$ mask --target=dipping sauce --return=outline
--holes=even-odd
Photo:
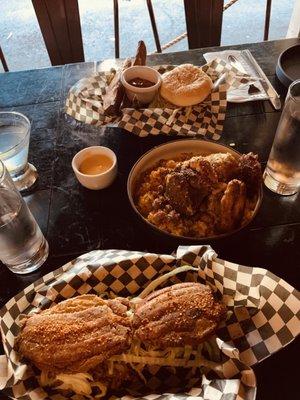
[[[87,157],[80,165],[79,170],[82,174],[91,175],[95,175],[100,174],[105,172],[112,167],[113,163],[113,159],[112,161],[108,156],[99,154],[94,154],[92,155]]]
[[[155,83],[146,79],[141,78],[137,77],[135,78],[134,78],[127,82],[129,83],[129,84],[135,87],[141,88],[145,88],[150,87],[155,85]]]

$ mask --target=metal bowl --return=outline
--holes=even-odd
[[[294,82],[295,80],[300,79],[300,44],[291,47],[287,49],[280,54],[276,68],[276,74],[281,83],[288,88],[290,84]]]
[[[262,188],[261,186],[257,202],[252,218],[244,225],[230,232],[212,236],[199,238],[176,235],[167,232],[160,229],[151,223],[141,215],[134,202],[135,187],[142,173],[152,167],[162,159],[171,159],[182,153],[192,153],[205,156],[214,153],[229,153],[238,159],[242,154],[227,146],[200,139],[180,139],[157,146],[147,152],[139,158],[130,171],[127,182],[127,191],[130,203],[133,209],[140,219],[150,228],[156,232],[170,239],[180,239],[191,242],[205,242],[226,237],[234,234],[245,228],[254,218],[258,211],[262,201]]]

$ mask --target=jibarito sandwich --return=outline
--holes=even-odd
[[[149,293],[155,287],[154,282],[139,297],[134,299],[118,298],[105,300],[95,295],[82,295],[62,302],[46,310],[30,316],[25,319],[20,333],[17,339],[17,351],[41,371],[39,379],[41,386],[48,386],[63,391],[68,390],[92,398],[104,397],[108,390],[118,389],[126,382],[131,382],[135,380],[145,381],[144,369],[151,365],[190,368],[209,366],[210,362],[201,355],[202,343],[215,333],[220,322],[225,316],[225,306],[215,299],[210,287],[197,283],[180,283]]]

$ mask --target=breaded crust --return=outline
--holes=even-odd
[[[225,317],[225,306],[214,299],[213,293],[210,287],[197,283],[180,283],[154,292],[145,298],[136,308],[133,321],[134,335],[144,343],[151,346],[155,346],[162,348],[189,345],[196,345],[204,341],[209,336],[215,332],[219,323]]]
[[[214,153],[207,156],[206,158],[209,162],[214,171],[217,176],[217,179],[221,182],[228,182],[232,179],[237,176],[238,172],[238,159],[233,156],[232,154],[228,153]]]
[[[258,160],[258,156],[252,153],[244,154],[239,158],[239,174],[238,179],[242,180],[246,185],[248,195],[252,196],[257,194],[262,183],[262,177],[261,166]]]
[[[94,295],[83,295],[62,302],[55,306],[38,314],[28,317],[17,340],[17,346],[19,351],[41,370],[56,372],[83,372],[87,371],[116,354],[121,353],[130,347],[131,331],[130,318],[125,314],[128,309],[128,303],[127,299],[104,300]]]

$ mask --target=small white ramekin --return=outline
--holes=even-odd
[[[76,177],[81,184],[85,187],[92,190],[97,190],[105,188],[111,185],[116,177],[117,173],[117,159],[115,153],[110,149],[106,147],[100,146],[93,146],[82,149],[74,156],[72,160],[72,167]],[[111,167],[105,172],[93,175],[84,174],[79,170],[80,166],[84,160],[94,154],[105,155],[111,159],[113,163]]]
[[[121,82],[125,88],[128,98],[132,101],[136,100],[143,104],[147,104],[152,101],[161,84],[161,76],[158,71],[150,67],[146,66],[132,66],[123,71],[121,75]],[[146,79],[154,83],[154,85],[150,87],[145,88],[141,88],[130,85],[128,82],[134,78],[139,78]]]

